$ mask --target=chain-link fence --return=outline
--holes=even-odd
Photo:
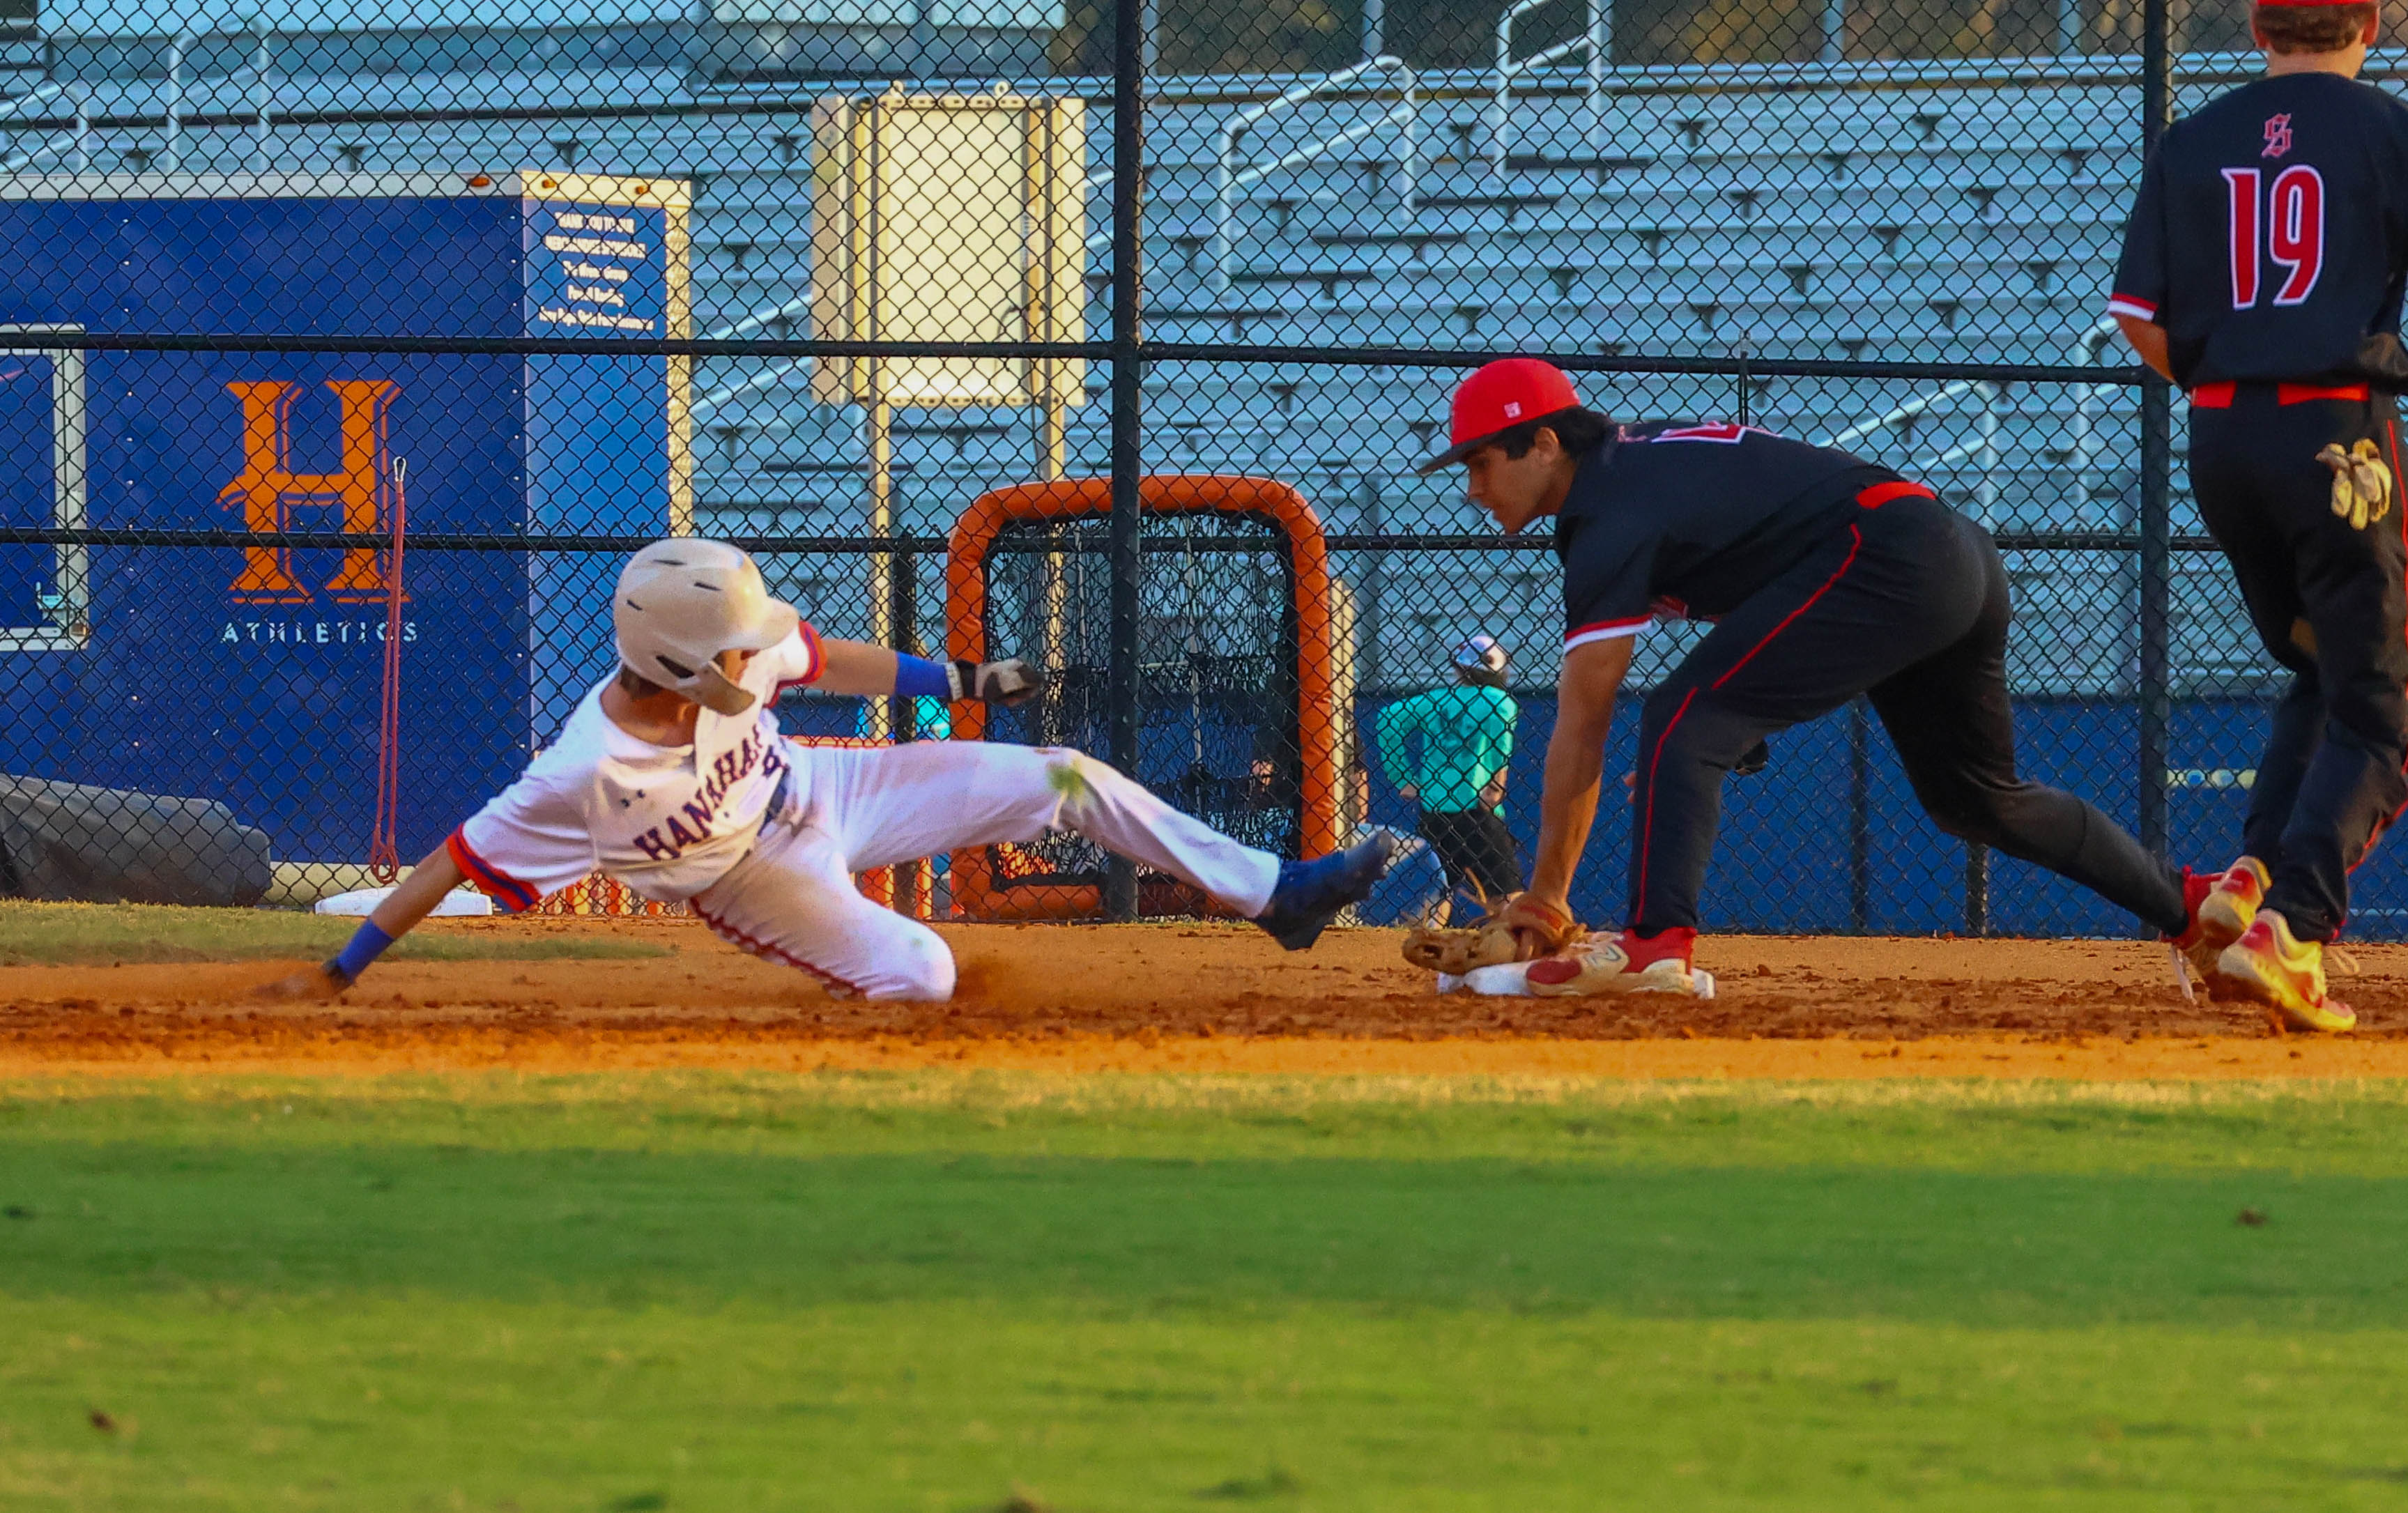
[[[686,530],[745,545],[824,632],[911,648],[1025,653],[1061,671],[1047,698],[990,734],[1082,745],[1241,836],[1292,855],[1375,822],[1413,830],[1436,741],[1381,713],[1455,678],[1453,652],[1486,634],[1510,656],[1511,746],[1481,770],[1526,855],[1551,711],[1560,606],[1545,541],[1499,538],[1450,477],[1416,478],[1463,370],[1508,351],[1553,356],[1613,416],[1730,418],[1849,448],[1929,482],[2007,547],[2020,607],[2011,666],[2028,768],[2097,800],[2179,860],[2221,863],[2235,845],[2273,682],[2188,502],[2179,410],[2103,325],[2107,279],[2145,145],[2164,119],[2253,74],[2242,12],[2118,0],[1541,1],[1485,8],[1383,0],[878,0],[176,7],[88,0],[0,17],[0,243],[7,249],[0,651],[12,793],[70,818],[9,821],[0,888],[60,892],[78,849],[151,856],[135,896],[208,896],[212,865],[303,901],[426,849],[512,775],[610,665],[607,587],[624,550]],[[2130,922],[2026,866],[1968,855],[1919,815],[1877,722],[1859,706],[1777,738],[1770,770],[1734,782],[1706,913],[1720,928],[2123,933]],[[924,905],[1010,913],[1015,889],[1053,887],[1083,912],[1180,912],[1197,902],[1072,845],[944,859],[913,886]],[[801,737],[877,741],[957,735],[975,711],[800,693],[781,712]],[[1623,827],[1607,819],[1574,902],[1592,920],[1619,916]],[[110,815],[207,816],[210,846],[162,863]],[[2360,930],[2396,932],[2408,899],[2383,855],[2358,874]],[[1366,912],[1401,919],[1439,892],[1434,862],[1414,858]],[[1642,643],[1633,684],[1646,688],[1696,637],[1675,623]],[[1627,766],[1637,698],[1618,722],[1609,771]]]

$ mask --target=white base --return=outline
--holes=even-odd
[[[319,900],[313,906],[313,912],[323,915],[360,917],[367,916],[395,891],[391,886],[347,892]],[[473,917],[491,916],[494,911],[492,899],[480,892],[464,889],[449,892],[430,913],[437,917]]]
[[[1442,994],[1462,991],[1484,996],[1532,997],[1526,979],[1529,963],[1512,963],[1479,968],[1464,975],[1437,974],[1437,991]],[[1702,1000],[1712,1000],[1716,994],[1715,979],[1710,972],[1694,968],[1691,975],[1696,986],[1690,996]],[[1639,989],[1634,992],[1672,992],[1669,989]]]

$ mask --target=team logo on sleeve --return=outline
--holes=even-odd
[[[1711,421],[1667,428],[1648,435],[1628,439],[1658,443],[1698,442],[1738,446],[1750,436],[1773,437],[1773,433],[1759,427],[1726,421]]]
[[[2283,113],[2269,117],[2263,127],[2264,146],[2260,158],[2271,160],[2283,158],[2292,150],[2293,142],[2290,113]]]

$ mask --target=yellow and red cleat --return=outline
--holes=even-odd
[[[2324,947],[2320,942],[2297,940],[2280,911],[2260,908],[2249,928],[2219,955],[2210,980],[2212,993],[2218,998],[2239,998],[2268,1005],[2298,1027],[2337,1033],[2353,1029],[2357,1021],[2353,1009],[2327,993]]]

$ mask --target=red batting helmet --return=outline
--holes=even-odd
[[[1501,433],[1532,420],[1581,405],[1569,376],[1550,364],[1534,358],[1507,358],[1487,364],[1473,372],[1456,389],[1451,405],[1450,448],[1420,464],[1415,471],[1425,475],[1455,464]]]

